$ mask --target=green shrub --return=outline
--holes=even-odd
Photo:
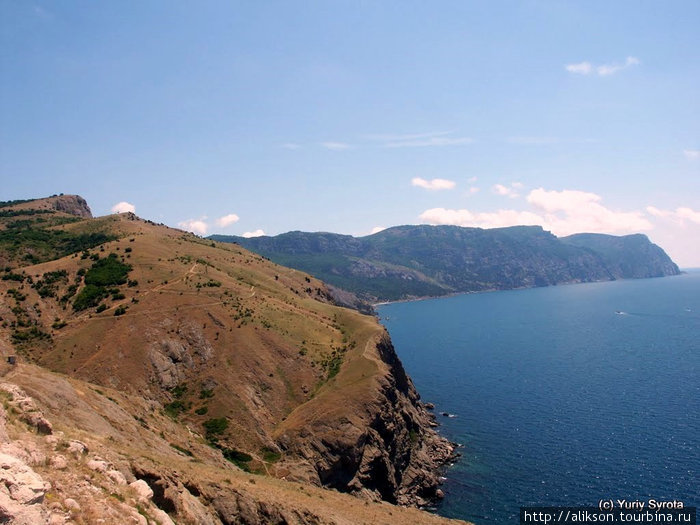
[[[122,305],[115,310],[114,315],[115,316],[120,316],[125,314],[127,310],[127,307]]]
[[[220,418],[213,418],[208,420],[203,423],[206,432],[206,436],[208,440],[215,440],[216,436],[223,433],[227,429],[229,424],[228,420],[224,417]]]
[[[108,286],[125,284],[127,281],[127,276],[132,267],[119,261],[116,254],[111,253],[107,258],[97,260],[87,272],[85,276],[85,283],[100,286]]]
[[[73,309],[76,311],[81,311],[88,308],[97,306],[103,298],[107,297],[108,293],[107,290],[102,287],[91,284],[87,284],[77,295],[73,303]]]

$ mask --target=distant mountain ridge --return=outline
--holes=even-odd
[[[388,301],[463,292],[496,290],[632,278],[656,277],[680,274],[679,269],[663,250],[641,234],[618,236],[598,234],[580,234],[559,238],[539,226],[519,226],[491,229],[419,225],[392,227],[375,234],[359,238],[333,233],[312,233],[296,231],[270,237],[243,238],[234,236],[212,235],[210,239],[225,242],[234,242],[275,262],[308,272],[336,287],[353,293],[367,302]]]

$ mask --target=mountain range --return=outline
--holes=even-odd
[[[497,290],[632,278],[658,277],[679,274],[679,269],[663,250],[641,234],[618,236],[585,233],[559,238],[537,226],[520,226],[492,229],[420,225],[392,227],[365,237],[326,233],[291,232],[279,235],[248,238],[233,236],[211,235],[212,240],[237,244],[280,264],[308,272],[340,290],[336,295],[349,304],[357,306],[365,302],[392,301],[465,292]],[[353,293],[359,300],[341,291]]]

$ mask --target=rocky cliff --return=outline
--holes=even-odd
[[[538,226],[523,226],[489,229],[420,225],[389,228],[373,235],[359,238],[329,233],[290,232],[273,237],[243,238],[228,236],[211,236],[219,241],[234,242],[280,263],[306,271],[339,288],[371,302],[443,295],[449,293],[507,289],[678,274],[678,268],[663,251],[642,235],[620,237],[601,235],[583,234],[560,239]],[[347,296],[343,301],[350,306],[356,306],[357,300]]]

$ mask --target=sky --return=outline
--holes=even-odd
[[[665,249],[681,267],[700,267],[700,3],[696,1],[595,0],[451,1],[164,1],[123,2],[0,0],[0,200],[42,197],[60,192],[86,197],[95,216],[131,210],[142,217],[200,234],[273,235],[293,230],[324,231],[363,235],[401,224],[451,224],[486,228],[535,223],[560,236],[578,232],[643,233]]]

